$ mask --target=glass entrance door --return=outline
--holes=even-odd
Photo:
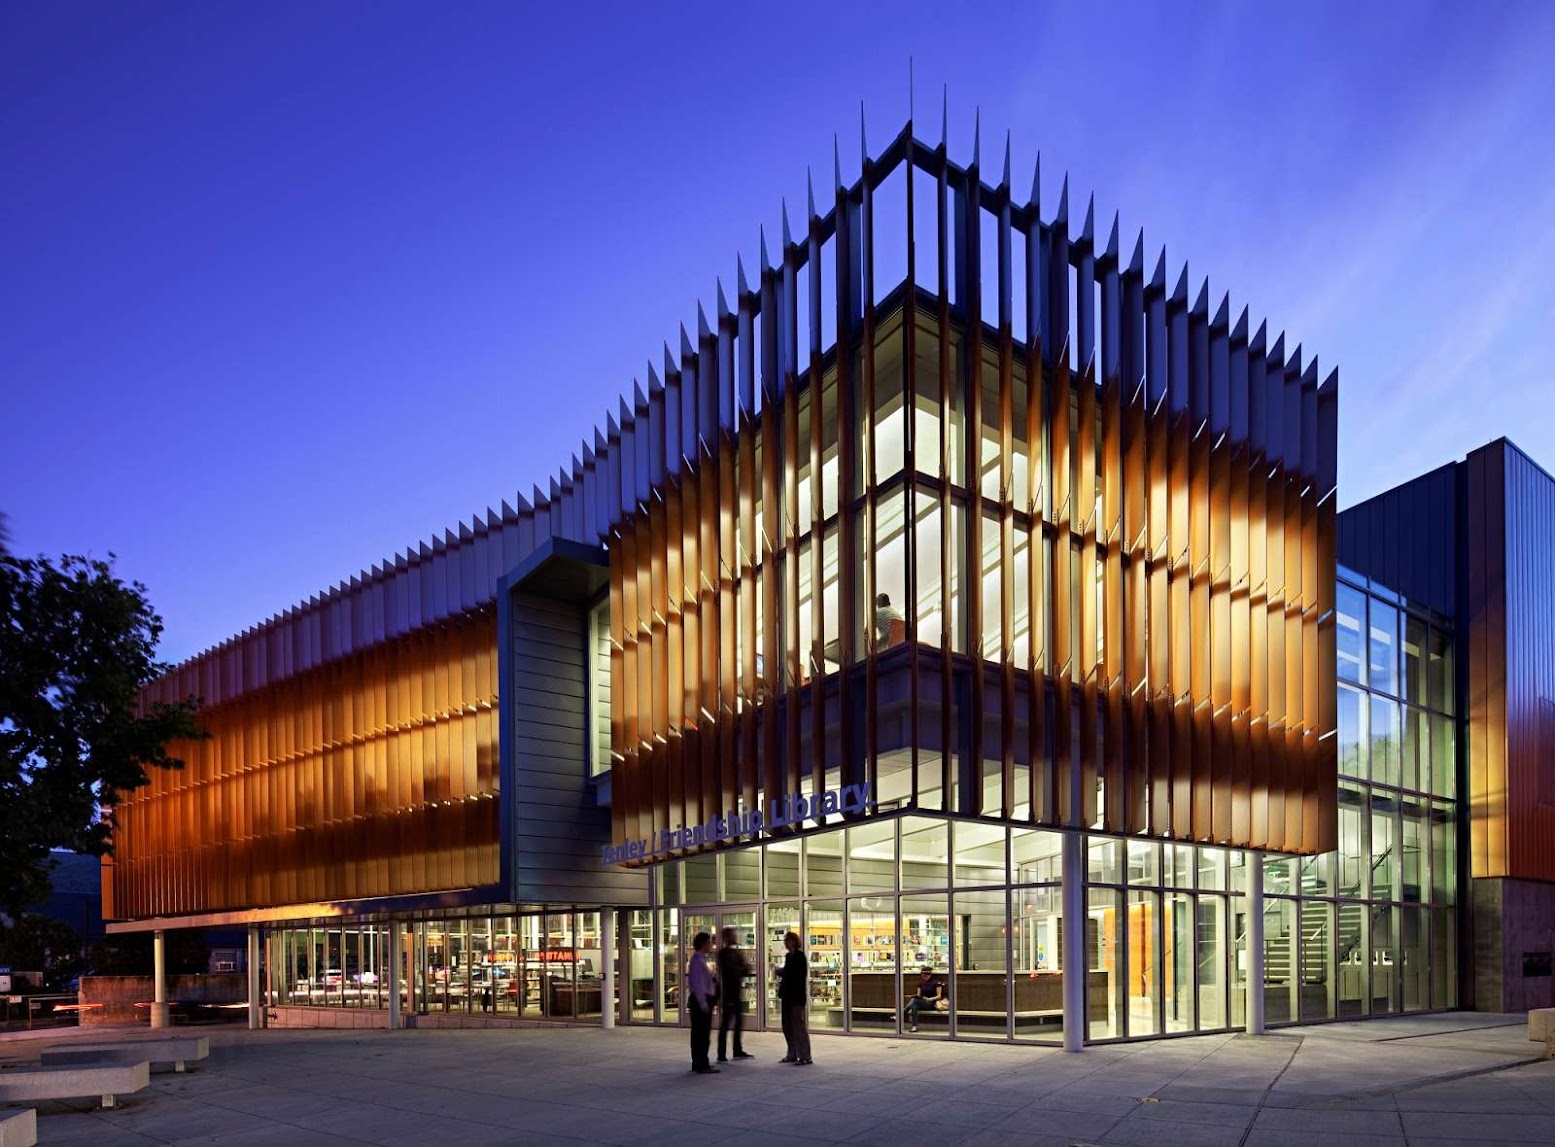
[[[764,982],[765,964],[758,940],[758,914],[755,906],[728,906],[715,911],[684,909],[679,912],[679,935],[677,975],[683,983],[686,968],[694,948],[694,939],[699,932],[707,932],[713,939],[711,964],[716,974],[716,954],[725,927],[734,929],[738,943],[751,967],[753,975],[742,987],[742,996],[746,1003],[744,1027],[748,1031],[764,1029],[762,1010],[758,1005],[760,985]],[[677,995],[679,1007],[679,1021],[684,1027],[688,1022],[685,993],[680,991]]]

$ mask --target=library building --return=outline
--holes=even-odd
[[[387,559],[169,671],[146,700],[199,696],[209,739],[173,747],[186,764],[119,798],[102,887],[111,932],[248,928],[251,1026],[681,1025],[692,937],[731,929],[751,962],[746,1026],[777,1029],[776,975],[791,931],[808,954],[811,1030],[841,1035],[1086,1044],[1461,1008],[1503,1012],[1550,1005],[1555,889],[1555,548],[1555,479],[1504,439],[1339,513],[1337,374],[1202,283],[1079,211],[1013,186],[1008,147],[996,171],[916,138],[911,122],[874,156],[861,139],[856,178],[825,189],[695,321],[567,457],[555,478]]]

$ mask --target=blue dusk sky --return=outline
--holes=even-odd
[[[1100,231],[1119,210],[1126,244],[1143,226],[1150,262],[1164,243],[1173,280],[1187,257],[1194,290],[1203,278],[1341,373],[1341,505],[1349,505],[1504,434],[1555,468],[1555,3],[917,4],[591,4],[9,0],[0,11],[0,495],[16,551],[118,553],[121,573],[144,581],[167,624],[163,656],[180,660],[553,473],[722,277],[732,284],[737,252],[754,265],[759,225],[778,228],[780,198],[802,207],[807,165],[826,189],[838,131],[847,179],[856,177],[860,100],[877,153],[908,116],[908,58],[915,59],[919,137],[938,139],[942,86],[948,86],[952,153],[965,162],[979,106],[986,168],[1012,130],[1016,186],[1025,188],[1040,148],[1045,216],[1068,170],[1076,221],[1094,191]]]

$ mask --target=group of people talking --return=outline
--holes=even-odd
[[[743,1048],[744,982],[755,974],[733,928],[723,928],[715,962],[711,963],[713,939],[709,932],[698,932],[693,939],[693,951],[686,971],[687,1005],[691,1021],[690,1043],[693,1073],[708,1074],[720,1072],[710,1060],[713,1013],[715,1005],[720,1013],[717,1062],[728,1063],[729,1034],[733,1031],[733,1060],[756,1058]],[[808,1019],[808,960],[797,932],[787,931],[783,938],[785,956],[781,965],[773,968],[787,1053],[780,1062],[798,1065],[812,1064]],[[948,1003],[948,987],[926,964],[903,1010],[903,1020],[910,1032],[916,1033],[919,1012],[944,1008]]]
[[[754,1059],[743,1047],[744,981],[755,974],[732,928],[724,928],[716,958],[716,969],[708,963],[712,950],[712,936],[705,931],[696,934],[686,976],[688,1010],[690,1015],[692,1070],[702,1075],[720,1071],[710,1063],[712,1015],[715,1002],[720,1013],[717,1062],[728,1062],[728,1036],[733,1031],[733,1059]],[[774,969],[787,1053],[780,1062],[801,1065],[812,1064],[808,1027],[808,962],[797,933],[790,931],[784,935],[785,958],[781,967]]]

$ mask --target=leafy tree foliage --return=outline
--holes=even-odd
[[[109,562],[77,556],[22,558],[7,553],[0,533],[0,827],[0,910],[13,916],[48,896],[49,850],[57,847],[100,856],[110,848],[111,806],[116,791],[133,789],[148,782],[147,768],[177,768],[183,763],[166,752],[169,741],[203,737],[195,721],[197,698],[139,707],[138,692],[167,669],[154,655],[163,626],[140,584],[120,581]]]
[[[41,971],[48,986],[57,987],[63,985],[82,970],[83,942],[77,931],[63,921],[35,914],[29,913],[7,922],[0,930],[0,964],[8,965],[19,971]]]
[[[87,961],[89,975],[152,975],[154,970],[153,937],[149,932],[111,935],[93,947]],[[165,937],[165,956],[168,976],[208,972],[210,952],[208,943],[200,930],[169,930]]]

